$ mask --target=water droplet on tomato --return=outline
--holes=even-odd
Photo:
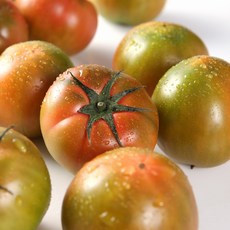
[[[112,226],[112,224],[116,221],[116,217],[110,214],[109,212],[105,211],[103,212],[99,215],[99,217],[103,222],[106,226]]]
[[[104,185],[105,187],[106,188],[108,189],[109,187],[109,183],[107,182],[106,181]]]
[[[122,167],[123,164],[121,163],[123,162],[117,161],[117,163],[116,163],[118,167]]]
[[[16,205],[18,206],[22,206],[22,202],[23,204],[21,196],[19,194],[15,199]]]
[[[56,79],[58,81],[63,81],[65,79],[63,75],[59,75]]]
[[[156,200],[153,202],[153,206],[156,207],[163,207],[164,206],[164,202],[161,200]]]
[[[104,143],[106,146],[110,145],[110,141],[109,140],[105,140]]]
[[[14,145],[18,148],[20,152],[25,153],[27,152],[27,148],[25,144],[22,140],[15,138],[14,137],[12,141]]]
[[[108,212],[104,211],[106,212],[104,212],[100,214],[100,218],[105,218],[108,214]]]
[[[128,190],[132,187],[131,186],[129,183],[125,182],[122,183],[122,184],[125,189]]]
[[[83,70],[79,70],[79,76],[80,78],[83,74]]]

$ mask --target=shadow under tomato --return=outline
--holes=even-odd
[[[42,223],[41,223],[38,227],[37,230],[52,230],[49,228],[51,227],[46,225]]]

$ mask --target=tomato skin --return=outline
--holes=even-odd
[[[151,96],[156,85],[159,80],[169,68],[176,64],[180,61],[195,55],[208,54],[208,50],[202,40],[197,35],[187,28],[177,24],[166,22],[150,21],[152,22],[143,23],[134,27],[130,30],[127,33],[120,42],[114,53],[112,66],[116,70],[122,70],[126,73],[134,77],[147,87],[146,88],[150,96]]]
[[[74,84],[69,73],[70,72],[85,85],[99,93],[108,81],[115,72],[103,66],[97,65],[82,65],[68,69],[65,73],[61,74],[48,91],[42,103],[40,119],[42,134],[46,145],[49,151],[58,162],[72,172],[76,172],[85,162],[90,160],[97,155],[107,150],[118,147],[119,145],[110,128],[104,119],[100,119],[95,122],[92,127],[90,140],[88,139],[86,130],[89,120],[89,116],[80,112],[81,107],[89,104],[89,99],[82,89],[78,86]],[[150,148],[154,148],[157,140],[158,124],[158,117],[155,105],[151,100],[144,88],[140,89],[127,95],[120,100],[119,104],[142,108],[146,108],[148,111],[136,112],[116,112],[112,114],[119,138],[123,146],[145,146]],[[141,87],[140,83],[131,77],[121,73],[110,90],[111,96],[124,90],[134,87]]]
[[[140,23],[148,21],[158,16],[158,14],[162,11],[164,6],[166,2],[166,0],[125,0],[127,1],[121,0],[91,0],[95,5],[98,11],[102,16],[111,21],[119,24],[130,25],[136,25]]]
[[[160,123],[158,143],[164,152],[178,161],[185,164],[194,165],[200,167],[210,167],[219,165],[229,160],[230,156],[229,150],[230,148],[230,87],[230,64],[225,61],[218,58],[203,55],[190,58],[181,62],[166,73],[159,82],[153,94],[153,99],[157,105]]]
[[[84,49],[90,42],[94,36],[97,28],[97,13],[94,6],[89,1],[81,0],[55,0],[51,1],[43,0],[15,0],[14,2],[20,10],[28,22],[30,30],[30,40],[44,40],[52,43],[59,47],[63,50],[70,55],[77,53]]]
[[[1,1],[0,2],[0,53],[1,53],[8,47],[13,44],[20,42],[27,41],[29,38],[29,34],[27,22],[18,9],[12,2],[3,0]]]
[[[179,167],[170,160],[164,156],[156,153],[152,150],[132,147],[126,147],[109,151],[100,155],[84,165],[76,175],[66,191],[62,206],[62,220],[63,230],[84,229],[102,229],[151,230],[151,229],[158,230],[174,229],[181,230],[194,230],[198,229],[198,217],[196,203],[192,189],[187,178]]]
[[[0,141],[0,217],[0,229],[22,229],[27,230],[36,229],[44,216],[49,206],[51,197],[51,183],[48,170],[39,150],[37,148],[30,140],[23,135],[11,129],[4,136]],[[0,136],[7,128],[0,127]]]
[[[61,50],[57,47],[49,43],[41,41],[28,41],[16,44],[15,44],[7,48],[2,54],[0,58],[0,106],[0,125],[6,127],[7,127],[13,124],[18,131],[29,137],[36,137],[41,135],[39,118],[40,116],[40,106],[47,90],[58,75],[73,65],[73,64],[69,57]]]

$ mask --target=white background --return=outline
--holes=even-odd
[[[210,55],[215,56],[230,61],[230,8],[227,0],[168,0],[162,13],[155,20],[174,22],[178,23],[187,27],[197,34],[204,42],[208,48]],[[212,168],[194,168],[193,170],[180,164],[182,169],[188,177],[193,188],[197,203],[199,212],[199,230],[230,230],[230,161],[220,166]],[[99,22],[97,32],[94,38],[88,47],[79,54],[72,57],[75,64],[93,63],[102,64],[111,68],[112,57],[115,49],[122,38],[130,28],[113,24],[99,17]],[[61,210],[62,202],[66,189],[74,176],[59,166],[49,155],[42,144],[40,143],[41,148],[50,172],[52,183],[52,197],[50,206],[45,216],[38,229],[41,230],[61,230]]]

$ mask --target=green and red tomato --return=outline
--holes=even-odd
[[[135,79],[121,72],[114,71],[106,67],[99,65],[90,64],[77,66],[70,68],[58,77],[54,83],[49,89],[42,103],[40,119],[42,133],[46,146],[56,161],[74,173],[86,162],[105,151],[122,146],[134,146],[154,148],[157,141],[158,127],[158,116],[155,104],[151,99],[141,84]]]
[[[86,0],[54,0],[50,1],[44,0],[12,0],[19,9],[28,22],[30,34],[30,40],[42,40],[50,42],[59,47],[64,51],[70,55],[77,53],[84,49],[90,42],[94,36],[96,32],[97,26],[97,12],[93,4]]]
[[[149,149],[130,147],[124,147],[112,150],[102,154],[85,164],[75,176],[68,188],[64,197],[62,208],[62,222],[63,230],[105,229],[115,230],[119,229],[132,230],[161,230],[165,229],[188,230],[198,230],[198,213],[195,199],[192,188],[186,176],[178,166],[170,160],[161,154],[156,153]]]
[[[49,172],[38,148],[26,137],[13,129],[0,127],[0,221],[0,229],[4,230],[22,229],[27,230],[36,229],[44,216],[49,206],[51,197],[51,184]]]
[[[21,42],[27,41],[29,38],[29,32],[27,23],[25,19],[19,10],[11,1],[5,0],[1,0],[0,3],[0,54],[9,46],[16,43]]]
[[[208,54],[208,51],[203,41],[193,32],[189,29],[179,24],[166,22],[150,21],[152,22],[143,23],[134,27],[128,31],[118,45],[114,53],[112,63],[114,70],[121,70],[139,80],[145,87],[151,97],[156,84],[168,69],[182,60],[195,55]]]
[[[201,167],[208,167],[220,165],[230,159],[230,67],[230,63],[219,58],[205,55],[198,55],[182,61],[175,66],[169,69],[161,79],[157,85],[152,98],[157,106],[160,122],[158,140],[159,145],[163,151],[174,159],[181,163]]]
[[[68,55],[60,49],[52,44],[42,41],[27,41],[25,42],[19,43],[12,45],[5,50],[0,57],[0,109],[0,126],[9,127],[7,126],[14,125],[16,130],[29,137],[36,137],[41,135],[39,117],[40,119],[40,107],[46,92],[58,75],[73,65],[73,64]]]
[[[165,6],[166,0],[112,0],[90,0],[91,2],[95,4],[96,8],[101,15],[108,20],[113,22],[115,23],[127,25],[136,25],[151,20],[159,15]]]

